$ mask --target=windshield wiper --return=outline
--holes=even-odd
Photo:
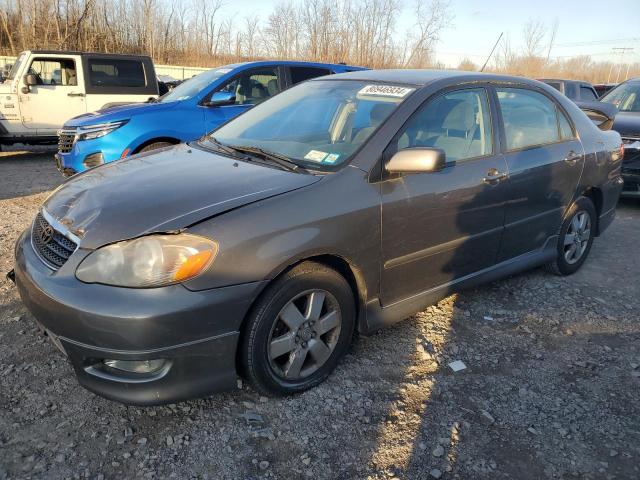
[[[240,150],[222,143],[212,136],[207,137],[203,138],[203,140],[207,140],[212,143],[220,150],[224,151],[224,152],[233,156],[237,156],[237,154]]]
[[[258,155],[286,169],[294,172],[303,169],[301,166],[292,161],[287,157],[278,153],[269,151],[258,147],[254,147],[235,145],[226,145],[224,146],[239,152],[252,154],[254,155]]]

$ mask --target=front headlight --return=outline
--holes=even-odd
[[[212,240],[189,234],[161,235],[146,236],[105,246],[91,253],[81,262],[76,271],[76,278],[86,283],[97,283],[125,287],[157,287],[182,282],[195,277],[202,272],[213,262],[218,251],[218,244]]]
[[[79,127],[76,133],[76,138],[78,141],[98,138],[106,135],[126,124],[128,120],[99,124],[81,127]]]

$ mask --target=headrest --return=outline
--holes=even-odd
[[[455,130],[468,131],[472,128],[475,123],[474,112],[472,106],[466,102],[460,102],[453,107],[446,116],[443,121],[442,128]]]
[[[386,119],[386,118],[394,108],[396,104],[386,103],[379,103],[372,107],[370,114],[370,120],[372,125],[377,125]]]

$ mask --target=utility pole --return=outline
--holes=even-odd
[[[614,53],[619,53],[620,57],[620,64],[617,70],[615,83],[618,83],[621,71],[623,66],[622,63],[624,57],[627,52],[631,52],[635,49],[631,47],[613,47],[612,50]],[[610,83],[611,76],[613,68],[613,61],[609,73],[607,83]],[[628,75],[629,67],[627,70],[627,77]]]

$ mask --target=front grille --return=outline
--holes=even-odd
[[[54,229],[39,212],[34,221],[32,228],[32,243],[35,250],[43,261],[52,268],[57,269],[63,265],[77,248],[77,244],[58,231]]]
[[[67,130],[63,129],[58,131],[58,148],[60,153],[69,153],[72,149],[75,139],[76,131],[71,129]]]

